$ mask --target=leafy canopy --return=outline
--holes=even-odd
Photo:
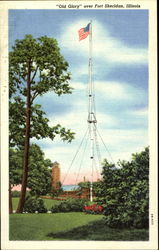
[[[105,160],[103,166],[102,179],[99,183],[96,191],[98,202],[104,206],[105,208],[106,223],[112,227],[130,227],[147,228],[149,224],[149,149],[147,146],[144,151],[132,155],[132,159],[130,162],[124,161],[119,161],[119,166],[117,167],[113,164]]]
[[[38,196],[40,195],[44,195],[50,192],[51,190],[51,171],[50,169],[52,165],[52,162],[48,159],[44,159],[44,154],[43,152],[38,145],[34,144],[33,143],[30,147],[29,162],[29,166],[28,179],[27,186],[30,190],[30,194]],[[10,182],[12,185],[16,185],[21,184],[22,174],[22,167],[23,151],[19,149],[12,149],[11,147],[10,152],[10,158],[9,156],[10,164]]]
[[[30,35],[26,35],[24,40],[16,40],[12,50],[9,54],[9,61],[10,83],[10,96],[15,93],[17,88],[19,89],[19,93],[26,96],[26,89],[25,82],[27,81],[28,71],[28,65],[30,62],[31,70],[31,90],[32,102],[36,96],[41,95],[49,91],[53,91],[59,95],[69,93],[71,93],[72,88],[68,85],[68,80],[70,80],[70,75],[67,71],[68,67],[68,63],[64,59],[60,52],[56,39],[46,37],[46,36],[35,39]]]
[[[46,116],[45,112],[42,110],[41,105],[35,104],[33,105],[35,98],[44,94],[51,90],[58,95],[65,94],[70,94],[72,90],[68,83],[70,79],[70,73],[67,72],[68,68],[68,64],[61,54],[56,40],[45,36],[36,39],[31,36],[33,35],[26,35],[23,40],[16,40],[11,52],[9,54],[9,79],[10,113],[10,122],[9,126],[10,134],[10,146],[22,146],[24,142],[26,123],[25,125],[26,115],[26,102],[27,90],[26,83],[28,80],[28,74],[30,74],[31,101],[30,102],[31,119],[30,130],[30,138],[34,138],[39,139],[48,137],[53,140],[58,133],[63,141],[71,142],[74,137],[74,133],[69,129],[68,130],[64,128],[59,124],[52,127],[49,126],[49,120]]]

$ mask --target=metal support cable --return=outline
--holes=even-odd
[[[99,158],[97,154],[97,148],[96,151],[96,158],[95,156],[96,161],[96,165],[98,173],[98,176],[100,176],[102,172],[102,165],[100,160],[99,162]]]
[[[114,164],[115,164],[115,163],[106,145],[98,130],[96,126],[96,130],[105,148],[111,159]]]
[[[94,166],[97,176],[98,180],[100,176],[100,175],[98,170],[95,158],[94,159]]]
[[[99,164],[101,164],[101,156],[99,147],[99,143],[98,142],[96,130],[94,130],[94,132],[95,144],[97,153]]]
[[[84,139],[88,132],[88,127],[85,133],[79,146],[77,149],[76,154],[75,152],[74,158],[73,158],[71,163],[65,176],[62,182],[62,185],[64,183],[65,179],[66,179],[68,174],[70,170],[77,155],[78,154],[81,147],[83,143]]]
[[[76,179],[75,183],[77,186],[77,183],[79,176],[82,164],[84,160],[84,157],[86,150],[89,138],[89,133],[87,136],[85,145],[84,150],[82,155],[80,164],[78,173]]]
[[[95,159],[97,155],[99,167],[101,164],[101,157],[99,147],[97,138],[96,129],[95,123],[94,122],[93,130],[94,144],[94,152],[95,150],[94,157],[94,164],[96,172],[96,173],[99,179],[99,172],[97,168],[97,166],[96,159]],[[95,154],[96,152],[96,156]],[[99,169],[100,171],[100,168]]]

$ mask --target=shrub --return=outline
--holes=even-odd
[[[39,198],[32,196],[27,196],[25,203],[24,210],[24,212],[33,213],[35,213],[37,211],[39,213],[45,213],[47,212],[47,208],[45,207],[44,202],[41,198]]]
[[[20,197],[20,191],[15,190],[11,192],[13,198],[14,197]],[[26,191],[26,195],[29,195],[29,192],[31,191]]]
[[[133,154],[131,161],[118,161],[118,167],[113,163],[109,163],[106,159],[103,167],[102,177],[103,176],[102,180],[99,184],[96,196],[97,196],[97,202],[103,205],[106,224],[110,227],[119,228],[123,227],[132,228],[149,228],[149,148],[145,148],[145,150],[139,153]]]
[[[84,206],[84,212],[91,214],[102,214],[104,209],[104,207],[100,205],[96,204],[92,204],[94,205]]]
[[[20,192],[15,190],[16,191],[12,191],[11,193],[13,198],[14,197],[20,197]]]
[[[83,208],[86,204],[87,206],[87,200],[81,199],[77,199],[69,198],[63,201],[59,204],[52,207],[51,210],[52,213],[61,212],[78,212],[83,211]]]

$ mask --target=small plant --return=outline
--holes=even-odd
[[[96,204],[92,204],[94,205],[84,206],[84,212],[91,214],[102,214],[104,209],[104,207],[100,205]]]
[[[45,207],[44,202],[41,198],[39,198],[32,196],[27,196],[25,203],[24,210],[24,212],[33,213],[37,212],[40,213],[45,213],[47,212],[47,208]]]
[[[20,197],[20,192],[15,190],[16,191],[12,191],[11,193],[12,197]]]
[[[17,198],[15,197],[20,197],[20,191],[15,190],[11,192],[12,197]],[[31,191],[26,191],[26,195],[29,195],[29,192]]]
[[[63,212],[79,212],[83,211],[83,206],[87,204],[87,200],[81,199],[76,199],[70,198],[68,199],[67,199],[63,201],[59,204],[52,207],[51,210],[52,213]]]

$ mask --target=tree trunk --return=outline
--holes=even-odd
[[[27,93],[26,110],[26,129],[25,133],[24,150],[23,166],[22,181],[21,193],[18,205],[16,212],[18,213],[22,213],[23,211],[24,206],[25,202],[26,191],[27,185],[28,172],[29,156],[29,152],[30,134],[30,126],[31,108],[31,93],[30,82],[31,72],[30,65],[31,67],[31,62],[29,62],[28,65],[28,69],[27,86]]]
[[[11,185],[9,182],[9,214],[12,214],[13,212],[12,200],[11,189]]]

